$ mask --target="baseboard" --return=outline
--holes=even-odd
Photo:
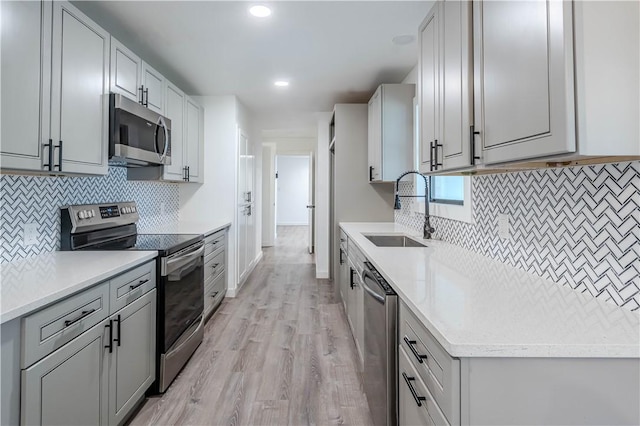
[[[225,297],[235,298],[237,293],[236,288],[232,288],[234,289],[227,289],[226,292]]]
[[[329,279],[329,271],[327,270],[325,271],[316,269],[316,279]]]
[[[280,226],[307,226],[309,225],[308,222],[299,223],[295,222],[293,223],[278,223],[275,225]]]

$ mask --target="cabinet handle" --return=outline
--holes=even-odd
[[[139,89],[138,89],[140,93],[140,98],[139,103],[142,105],[144,105],[144,85],[141,85]]]
[[[434,150],[435,154],[434,165],[435,170],[438,170],[438,167],[443,165],[443,164],[438,162],[438,150],[439,146],[441,149],[443,146],[442,144],[438,144],[438,140],[436,139],[434,142]]]
[[[470,125],[470,162],[471,166],[476,164],[476,160],[478,160],[482,157],[476,156],[475,139],[474,135],[479,135],[480,133],[479,131],[475,131],[474,125]]]
[[[339,252],[339,263],[340,265],[344,264],[343,253],[344,253],[342,249],[340,249]]]
[[[369,166],[369,180],[370,182],[373,181],[373,171],[374,167],[373,166]]]
[[[354,282],[354,269],[350,267],[350,288],[353,289],[356,284]]]
[[[105,345],[104,347],[109,349],[109,353],[112,353],[113,349],[113,343],[112,345],[113,339],[113,321],[111,320],[109,320],[109,324],[106,324],[105,327],[109,329],[109,341],[108,345]]]
[[[419,363],[423,363],[425,361],[422,361],[428,358],[428,356],[427,355],[423,355],[418,353],[414,346],[417,342],[418,341],[413,340],[409,340],[407,336],[404,336],[403,340],[408,346],[415,357],[418,361]]]
[[[422,401],[426,401],[426,397],[422,396],[418,396],[418,395],[415,389],[411,383],[411,381],[415,381],[415,377],[410,377],[404,372],[403,371],[402,375],[405,381],[411,392],[413,397],[416,402],[417,406],[420,407],[422,406]]]
[[[48,147],[48,163],[44,164],[43,163],[43,167],[48,168],[49,171],[52,171],[53,165],[53,144],[52,139],[49,139],[48,143],[43,144],[44,147]]]
[[[430,143],[430,171],[434,171],[435,167],[434,163],[435,155],[435,148],[434,143],[432,140]]]
[[[187,168],[185,165],[183,168],[183,181],[188,181],[187,172]]]
[[[219,267],[219,263],[216,263],[211,266],[213,269],[217,268],[218,265]]]
[[[219,292],[215,292],[210,296],[213,298],[215,298]]]
[[[58,165],[53,166],[56,167],[57,167],[59,171],[62,171],[62,167],[63,149],[63,142],[61,139],[59,142],[59,145],[57,146],[58,150]]]
[[[130,286],[130,290],[134,290],[141,286],[149,281],[148,279],[144,280],[141,280],[137,283],[139,284],[131,285]]]
[[[118,343],[118,347],[122,346],[121,345],[121,318],[120,313],[117,318],[112,321],[117,322],[117,331],[118,337],[117,339],[113,339],[113,341]]]
[[[78,322],[92,313],[96,311],[96,309],[90,309],[92,310],[83,311],[82,310],[81,315],[76,318],[72,320],[65,320],[64,324],[65,328],[70,326]]]
[[[189,183],[190,179],[190,166],[187,166],[187,180]]]
[[[149,89],[147,88],[143,90],[143,106],[148,107],[148,95]]]

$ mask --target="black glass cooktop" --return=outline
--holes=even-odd
[[[159,256],[167,256],[177,252],[191,245],[203,240],[203,235],[199,234],[135,234],[124,237],[82,247],[85,250],[131,250],[148,251],[153,250],[158,251]]]

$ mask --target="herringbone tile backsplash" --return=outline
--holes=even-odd
[[[126,181],[126,168],[111,166],[107,176],[99,177],[59,177],[0,175],[0,251],[0,259],[2,263],[33,256],[58,249],[60,244],[60,207],[69,204],[133,201],[137,201],[140,217],[139,225],[147,227],[174,222],[179,220],[179,185],[170,183]],[[36,223],[38,227],[38,243],[30,246],[23,245],[23,226],[28,223]],[[164,213],[159,212],[161,203],[165,205]]]
[[[472,177],[473,224],[434,217],[432,223],[436,231],[436,238],[458,245],[583,292],[630,310],[637,310],[640,306],[640,162],[553,169]],[[394,221],[422,232],[423,215],[412,212],[407,203],[402,210],[396,212]],[[498,236],[497,216],[500,212],[510,216],[511,239],[507,240]],[[413,189],[411,183],[401,183],[401,193],[411,193]]]

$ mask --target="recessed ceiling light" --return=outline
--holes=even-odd
[[[285,87],[289,86],[289,82],[284,80],[279,80],[274,82],[274,85],[280,87]]]
[[[397,45],[407,45],[411,43],[416,39],[413,35],[399,35],[394,37],[393,36],[392,42]]]
[[[249,11],[253,16],[261,18],[267,17],[271,15],[271,9],[266,6],[262,5],[255,5],[250,8]]]

